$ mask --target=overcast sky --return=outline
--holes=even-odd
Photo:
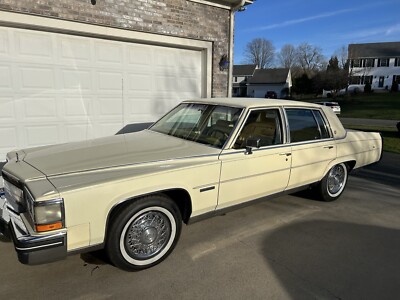
[[[235,26],[235,37],[234,60],[235,64],[243,63],[243,56],[246,44],[253,39],[258,37],[265,38],[271,41],[278,52],[282,46],[288,43],[296,46],[302,42],[306,42],[321,47],[324,55],[329,59],[335,50],[352,43],[358,43],[400,41],[400,0],[374,0],[279,0],[258,0],[248,6],[246,11],[236,13]]]

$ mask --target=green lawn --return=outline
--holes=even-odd
[[[386,93],[375,93],[377,92],[368,94],[360,93],[357,95],[348,95],[334,99],[322,98],[316,98],[304,96],[305,97],[296,97],[297,100],[310,102],[325,101],[337,101],[341,107],[341,117],[356,118],[379,119],[396,120],[400,121],[400,92],[394,93],[384,92]]]
[[[366,131],[370,131],[379,132],[382,134],[383,140],[383,150],[386,151],[390,152],[399,153],[400,155],[400,134],[397,130],[396,128],[386,127],[363,126],[361,125],[349,125],[344,127],[347,127],[345,128]]]

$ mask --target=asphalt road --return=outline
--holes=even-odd
[[[386,153],[381,163],[357,172],[349,178],[348,186],[341,198],[335,202],[323,203],[308,199],[303,195],[286,196],[247,207],[233,212],[184,227],[180,241],[172,255],[159,265],[145,271],[130,273],[122,271],[106,263],[102,258],[101,253],[71,256],[62,261],[40,266],[26,266],[18,263],[12,244],[8,242],[0,242],[0,299],[232,299],[395,299],[400,297],[400,156]]]

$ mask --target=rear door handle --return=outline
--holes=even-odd
[[[289,151],[288,153],[280,153],[279,155],[283,156],[283,155],[287,156],[291,156],[292,155]]]
[[[322,147],[325,149],[331,149],[335,147],[331,145],[327,146]]]

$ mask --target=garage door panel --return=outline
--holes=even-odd
[[[176,61],[177,62],[180,60],[181,56],[180,50],[170,49],[166,48],[164,51],[160,51],[155,57],[155,64],[156,66],[165,68],[166,67],[173,69],[177,67]]]
[[[92,100],[91,98],[73,97],[67,97],[59,100],[63,102],[63,109],[64,109],[63,113],[67,118],[65,119],[72,120],[85,120],[89,118],[89,116],[93,116]]]
[[[177,77],[172,75],[171,76],[165,75],[163,76],[159,75],[154,78],[156,78],[155,85],[156,89],[158,92],[162,92],[167,91],[165,92],[175,91],[179,88],[178,87]]]
[[[152,88],[152,75],[150,74],[142,73],[136,74],[128,73],[127,78],[128,76],[127,92],[140,92],[147,91],[151,92]]]
[[[14,138],[7,146],[0,145],[0,161],[4,158],[6,152],[13,149],[100,137],[116,133],[127,124],[154,121],[183,100],[202,97],[203,75],[202,51],[197,51],[134,43],[115,41],[48,32],[0,27],[0,109],[6,112],[0,120],[3,137],[13,134]]]
[[[117,64],[119,67],[123,62],[123,48],[117,44],[110,42],[95,42],[96,63],[111,64]]]
[[[86,140],[94,137],[93,134],[92,124],[89,121],[88,123],[72,124],[66,124],[64,127],[64,131],[65,141],[68,142],[73,142],[77,141]]]
[[[5,150],[6,151],[9,151],[13,149],[17,148],[18,143],[17,132],[17,128],[15,127],[2,126],[0,128],[0,139],[1,141],[0,146],[0,150],[3,154]]]
[[[122,116],[123,108],[123,103],[122,98],[109,98],[99,97],[95,102],[95,106],[97,110],[98,116],[101,117],[118,116],[118,117]]]
[[[197,81],[196,79],[192,78],[182,78],[178,80],[179,86],[179,90],[183,92],[184,93],[188,93],[193,94],[193,90],[194,91],[199,94],[201,94],[201,88],[198,86]]]
[[[34,31],[26,31],[18,30],[15,34],[15,50],[17,55],[21,58],[32,60],[36,60],[38,59],[42,61],[45,60],[48,62],[53,60],[53,48],[52,35],[47,34]]]
[[[92,75],[90,70],[83,70],[63,69],[65,70],[61,70],[62,86],[63,89],[76,89],[80,91],[83,90],[88,91],[92,90]]]
[[[15,110],[15,101],[13,97],[11,96],[4,96],[0,97],[0,112],[2,112],[2,114],[0,120],[0,125],[2,128],[2,125],[13,120],[15,120],[16,115]]]
[[[103,71],[99,71],[97,74],[97,87],[100,91],[105,92],[115,92],[117,91],[121,96],[122,94],[122,82],[123,74],[119,72]]]
[[[53,120],[57,120],[57,103],[55,97],[30,97],[26,98],[20,100],[24,102],[23,104],[24,110],[24,116],[27,120],[32,121],[40,121],[47,120],[45,121]]]
[[[54,144],[59,143],[59,134],[58,127],[55,123],[50,125],[42,126],[26,126],[25,129],[25,137],[27,144],[28,147],[31,147],[43,145]]]
[[[143,66],[148,66],[153,65],[153,51],[150,50],[149,47],[143,47],[136,45],[128,45],[127,47],[128,59],[128,63],[130,67]]]
[[[11,66],[5,65],[0,66],[0,90],[11,90],[13,89],[12,78],[12,70]]]
[[[51,68],[34,67],[20,66],[19,71],[20,85],[22,90],[41,89],[49,90],[50,89],[55,89],[55,71]]]
[[[58,45],[59,49],[58,54],[59,60],[62,62],[66,62],[70,63],[72,62],[76,65],[90,65],[92,61],[91,50],[91,44],[89,40],[80,38],[76,38],[60,37]]]
[[[154,110],[154,106],[151,100],[149,99],[144,100],[145,98],[143,97],[139,100],[135,100],[133,99],[128,102],[128,111],[130,115],[144,115],[149,113],[150,110],[151,112],[153,108]]]
[[[0,28],[0,57],[2,56],[9,55],[11,51],[10,52],[9,45],[10,47],[9,42],[8,30],[4,28]]]

